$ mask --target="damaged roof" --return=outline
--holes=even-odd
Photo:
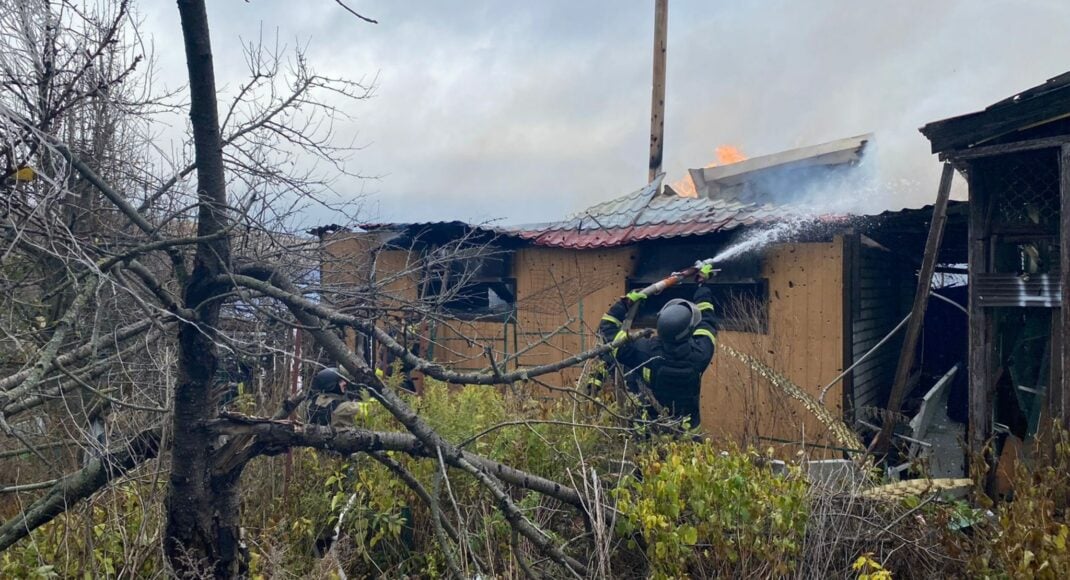
[[[559,222],[502,228],[502,235],[519,237],[535,245],[577,249],[608,248],[647,240],[676,238],[729,232],[740,227],[769,224],[788,219],[809,219],[836,227],[857,225],[865,229],[877,227],[891,219],[918,221],[921,234],[927,232],[927,221],[932,215],[932,205],[916,208],[884,208],[870,212],[854,212],[815,214],[812,207],[803,205],[749,203],[733,200],[683,197],[656,193],[661,177],[636,192],[591,207],[570,219]],[[950,202],[953,221],[965,223],[964,202]]]
[[[731,230],[743,226],[773,221],[790,213],[782,207],[729,200],[683,197],[659,193],[663,174],[643,188],[630,194],[592,206],[570,219],[559,222],[508,228],[507,232],[529,241],[537,245],[574,248],[610,247],[646,240],[705,234]]]
[[[726,233],[739,228],[787,220],[808,219],[829,224],[845,223],[855,217],[886,217],[910,208],[882,207],[872,212],[846,212],[815,215],[812,200],[793,200],[792,196],[760,191],[755,195],[739,195],[738,187],[782,170],[787,170],[789,189],[797,189],[808,180],[820,180],[829,176],[825,171],[851,169],[857,166],[872,135],[863,135],[755,158],[726,166],[697,170],[708,187],[700,190],[700,197],[684,197],[673,194],[671,188],[662,188],[664,173],[640,190],[594,205],[565,220],[547,223],[514,226],[478,225],[447,221],[404,224],[361,224],[365,230],[394,233],[398,240],[410,243],[418,239],[430,243],[467,236],[475,240],[486,240],[492,237],[502,243],[527,243],[540,246],[580,249],[607,248],[649,240]],[[798,172],[810,168],[820,170]]]
[[[373,232],[387,236],[384,240],[393,245],[404,246],[417,243],[440,244],[465,239],[474,243],[484,243],[504,237],[510,237],[510,232],[503,228],[486,224],[473,224],[457,220],[450,221],[435,221],[411,223],[362,223],[357,227],[367,232]]]
[[[747,191],[743,186],[749,183],[759,183],[770,175],[777,174],[784,181],[795,181],[819,176],[812,170],[819,169],[831,170],[854,167],[861,162],[867,146],[872,140],[872,134],[866,134],[752,158],[729,164],[689,170],[689,174],[700,197],[723,198],[738,197],[747,201],[774,201],[777,192]]]

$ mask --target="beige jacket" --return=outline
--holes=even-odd
[[[321,394],[316,397],[314,404],[320,407],[328,407],[337,400],[342,399],[342,402],[332,411],[330,426],[336,428],[351,428],[355,426],[355,418],[360,412],[360,403],[334,394]]]

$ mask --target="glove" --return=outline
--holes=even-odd
[[[714,269],[713,264],[706,263],[702,265],[698,270],[696,277],[697,281],[700,283],[704,282],[711,277],[712,277]]]
[[[639,291],[631,291],[626,294],[625,298],[631,303],[636,303],[647,298],[646,295]]]

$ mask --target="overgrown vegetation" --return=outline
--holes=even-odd
[[[265,504],[248,498],[245,511],[265,510],[273,515],[253,534],[263,571],[312,571],[323,562],[316,561],[317,542],[321,549],[344,513],[338,550],[332,556],[357,575],[443,574],[446,556],[437,540],[431,511],[405,483],[378,461],[365,453],[348,457],[306,450],[294,453],[294,469],[288,492]],[[453,389],[430,379],[422,396],[407,397],[425,420],[451,441],[468,442],[467,449],[538,475],[567,483],[583,477],[576,466],[587,465],[598,473],[606,473],[606,466],[621,460],[617,453],[627,445],[613,429],[611,418],[578,419],[574,401],[564,400],[548,405],[518,399],[492,388],[475,386]],[[418,461],[399,454],[387,453],[441,501],[441,507],[460,529],[469,530],[459,548],[476,556],[490,573],[513,571],[510,528],[499,513],[487,506],[480,484],[449,469],[444,477],[440,462]],[[574,510],[531,494],[517,494],[516,500],[538,520],[571,521],[578,536],[584,529]],[[397,430],[399,425],[379,403],[369,399],[362,404],[365,413],[357,418],[358,426],[382,431]]]
[[[623,516],[619,529],[625,536],[640,533],[654,577],[671,578],[686,576],[709,577],[730,575],[785,576],[794,570],[805,532],[807,485],[797,467],[777,475],[766,465],[767,457],[731,448],[723,453],[709,441],[700,443],[669,442],[649,448],[639,456],[637,472],[617,491],[618,507]],[[638,546],[638,539],[631,539],[630,546]]]
[[[989,578],[1003,577],[1056,579],[1070,577],[1070,510],[1070,439],[1067,432],[1055,430],[1049,444],[1041,444],[1040,448],[1048,447],[1031,467],[1019,461],[1011,473],[1012,493],[1010,500],[993,504],[988,498],[980,498],[993,515],[982,523],[973,536],[951,536],[951,550],[968,560],[970,576]]]
[[[407,398],[438,431],[486,456],[585,490],[588,498],[601,497],[607,506],[589,509],[604,530],[600,535],[577,511],[531,492],[513,491],[514,498],[533,521],[586,541],[597,536],[606,557],[591,573],[603,577],[707,578],[720,577],[800,577],[911,578],[960,575],[996,578],[1062,578],[1069,572],[1066,507],[1070,445],[1061,440],[1047,465],[1015,474],[1015,500],[997,505],[991,518],[962,501],[946,502],[930,496],[890,502],[862,497],[867,484],[811,485],[800,464],[774,462],[770,453],[718,444],[653,436],[638,442],[621,432],[612,406],[596,412],[569,398],[537,404],[506,391],[476,385],[457,389],[429,380],[424,396]],[[243,498],[243,521],[252,577],[328,577],[340,567],[352,577],[448,577],[447,559],[452,558],[469,573],[495,577],[521,577],[514,551],[530,563],[542,556],[521,541],[515,548],[512,530],[475,481],[433,462],[390,453],[431,493],[462,534],[460,542],[444,544],[437,539],[432,511],[410,487],[370,454],[348,456],[304,449],[294,451],[286,480],[285,457],[263,458],[251,467],[257,475]],[[0,556],[0,575],[20,578],[163,577],[162,512],[156,497],[166,489],[154,473],[145,472],[96,496],[82,508],[67,512]],[[379,403],[368,399],[356,426],[382,431],[397,430],[399,425]]]
[[[799,461],[776,464],[771,453],[688,437],[661,435],[668,426],[633,421],[635,408],[546,382],[565,369],[597,360],[623,345],[626,335],[580,353],[563,349],[544,364],[523,367],[518,358],[560,331],[534,336],[505,359],[485,344],[486,370],[468,372],[419,357],[409,329],[436,323],[449,329],[447,303],[465,293],[463,283],[437,295],[403,299],[392,283],[411,277],[425,293],[437,272],[471,274],[487,243],[481,237],[419,248],[415,262],[384,277],[325,254],[300,226],[303,207],[326,205],[353,224],[355,204],[325,196],[355,147],[335,140],[334,123],[350,116],[345,107],[372,95],[371,83],[316,75],[300,49],[287,58],[258,42],[247,46],[248,79],[229,91],[216,84],[205,0],[177,2],[189,75],[181,93],[158,94],[130,0],[14,2],[0,17],[7,33],[0,37],[0,186],[4,194],[0,308],[0,427],[8,441],[2,467],[16,466],[0,510],[0,575],[13,578],[458,577],[931,577],[1058,578],[1070,576],[1067,552],[1070,445],[1058,436],[1051,453],[1015,470],[1013,500],[995,505],[982,496],[954,503],[926,496],[872,494],[872,474],[816,482]],[[329,361],[374,390],[349,429],[334,430],[293,419],[296,379]],[[739,351],[750,378],[744,402],[754,402],[767,380],[816,416],[845,448],[858,449],[862,443],[838,418],[767,364]],[[423,395],[408,395],[369,366],[383,354],[425,374]],[[190,115],[189,134],[169,148],[156,143],[163,111]],[[561,397],[538,403],[530,395],[541,384]],[[328,175],[307,169],[318,161],[330,168]],[[326,280],[331,265],[347,276]],[[335,3],[365,23],[376,22]]]

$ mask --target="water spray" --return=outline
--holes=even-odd
[[[753,251],[760,250],[771,244],[795,238],[802,234],[805,226],[804,219],[780,221],[769,227],[750,231],[740,239],[722,250],[711,259],[720,263],[732,260]]]

